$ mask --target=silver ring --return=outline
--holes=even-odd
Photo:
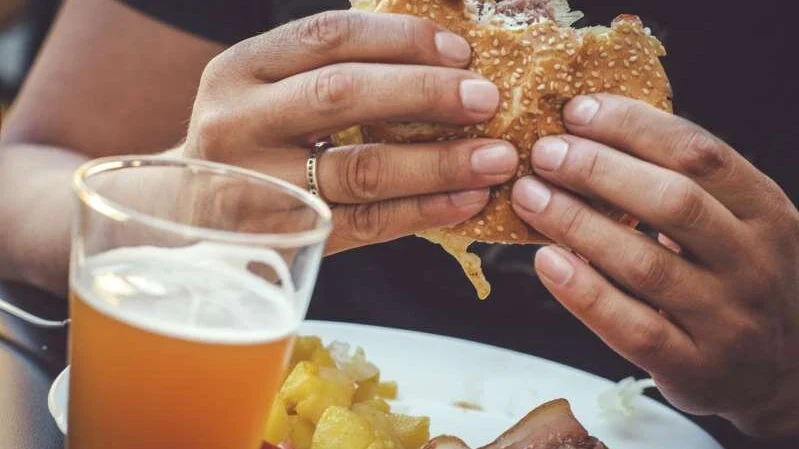
[[[333,147],[333,144],[329,142],[319,142],[312,147],[306,165],[306,174],[307,190],[313,195],[323,199],[321,196],[318,179],[318,161],[322,152]]]

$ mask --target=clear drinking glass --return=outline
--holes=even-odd
[[[241,169],[206,162],[155,157],[130,157],[95,160],[78,169],[74,179],[77,207],[73,229],[70,280],[70,375],[67,449],[259,449],[267,416],[287,365],[297,328],[305,316],[332,221],[329,208],[314,196],[283,181]]]

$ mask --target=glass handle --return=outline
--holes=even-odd
[[[1,310],[31,325],[42,328],[62,328],[67,326],[70,320],[68,319],[61,321],[55,321],[43,319],[7,302],[0,297],[0,310]]]

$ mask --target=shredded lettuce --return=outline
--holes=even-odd
[[[627,418],[633,416],[636,410],[634,403],[637,398],[643,395],[644,391],[649,388],[657,388],[654,380],[650,378],[637,380],[633,377],[629,377],[622,380],[613,388],[601,394],[598,399],[600,409],[604,415],[617,416],[621,416]]]
[[[338,369],[355,382],[361,381],[372,378],[379,375],[379,369],[366,359],[366,355],[363,349],[358,346],[351,355],[351,346],[345,343],[334,341],[328,346],[328,350]]]

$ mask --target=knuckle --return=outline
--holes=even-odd
[[[375,200],[379,197],[381,185],[383,163],[381,153],[372,147],[357,147],[350,151],[344,159],[344,169],[340,171],[343,177],[341,184],[345,190],[345,192],[353,201],[362,202],[370,202]]]
[[[357,242],[362,243],[377,243],[385,233],[388,225],[381,203],[373,203],[354,206],[350,209],[348,222],[351,238]]]
[[[229,53],[232,49],[221,53],[215,56],[208,62],[203,70],[200,80],[200,91],[213,91],[217,89],[222,85],[227,82],[227,77],[225,76],[225,72],[230,65],[228,60],[232,58]]]
[[[200,151],[203,157],[211,161],[223,162],[229,158],[227,153],[229,146],[225,144],[225,140],[231,135],[231,131],[236,127],[235,120],[227,114],[218,110],[210,110],[198,114],[193,120],[193,124],[192,129],[189,134],[192,138],[193,143],[199,146],[198,150]]]
[[[438,151],[438,155],[434,172],[435,179],[442,185],[452,188],[458,186],[459,176],[462,172],[460,159],[455,147],[451,145],[443,145]]]
[[[642,130],[642,122],[640,118],[646,112],[644,106],[637,101],[632,101],[628,102],[624,102],[624,106],[618,106],[622,109],[619,112],[620,120],[617,128],[619,133],[627,135],[634,135],[641,134]]]
[[[317,71],[313,81],[312,94],[312,100],[319,112],[323,114],[334,114],[338,113],[352,105],[355,97],[356,83],[352,72],[341,67],[330,66]]]
[[[320,52],[329,51],[337,48],[344,44],[349,38],[355,25],[357,16],[343,11],[327,11],[312,16],[300,22],[297,28],[297,40],[301,43],[306,45]]]
[[[763,201],[767,204],[764,216],[767,219],[769,228],[785,230],[794,234],[794,239],[799,231],[799,211],[786,193],[776,182],[767,177],[765,189],[763,189],[765,193]]]
[[[630,337],[629,341],[631,351],[636,355],[641,356],[649,356],[660,353],[665,349],[667,338],[667,332],[664,324],[656,320],[650,319],[632,326],[630,330]]]
[[[417,86],[417,91],[420,98],[421,104],[430,105],[439,105],[443,97],[444,88],[442,87],[443,81],[435,71],[424,70],[417,73],[418,78],[414,84]]]
[[[725,354],[734,354],[734,357],[741,360],[745,358],[744,356],[754,356],[770,352],[766,347],[772,344],[769,338],[764,335],[763,326],[756,320],[745,317],[730,317],[728,320],[728,326],[721,344]]]
[[[589,291],[585,292],[581,301],[577,302],[579,308],[578,313],[579,316],[588,317],[601,316],[604,308],[607,303],[607,297],[604,291],[597,286],[593,286]]]
[[[438,31],[434,22],[426,18],[420,18],[409,16],[402,16],[402,32],[400,35],[403,40],[402,48],[410,54],[417,57],[420,53],[430,53],[429,42],[431,41],[430,36],[433,36]]]
[[[671,279],[667,257],[665,251],[654,251],[650,250],[643,252],[634,259],[634,262],[629,271],[629,275],[632,283],[636,288],[641,290],[650,294],[657,294],[666,290]]]
[[[681,178],[673,178],[665,184],[662,190],[660,205],[660,210],[663,215],[666,222],[673,227],[689,230],[697,227],[705,219],[704,199],[702,195],[702,191],[689,179]]]
[[[602,177],[606,173],[606,168],[600,155],[600,151],[593,145],[585,145],[587,151],[583,152],[583,167],[582,174],[577,179],[582,181],[587,185],[592,185],[600,182]]]
[[[583,230],[590,226],[591,214],[587,208],[577,204],[567,207],[560,219],[560,222],[558,228],[562,239],[567,242],[574,241]]]
[[[699,177],[709,177],[719,172],[728,162],[728,156],[723,145],[717,139],[704,129],[692,125],[691,130],[681,133],[674,147],[677,170],[692,176]]]

